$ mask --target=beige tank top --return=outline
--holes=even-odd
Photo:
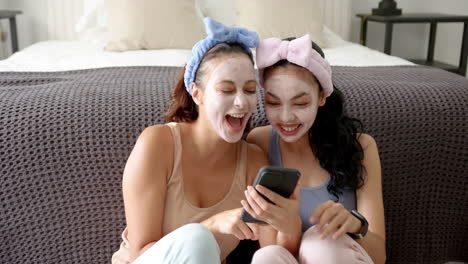
[[[163,226],[163,235],[167,234],[181,226],[190,223],[198,223],[220,212],[241,207],[240,201],[244,196],[244,190],[246,189],[247,163],[247,144],[243,139],[240,143],[241,145],[237,154],[237,165],[234,177],[230,189],[223,199],[211,207],[205,208],[200,208],[193,205],[185,197],[182,170],[181,165],[182,147],[180,133],[180,128],[178,123],[167,123],[171,130],[174,144],[174,161],[172,173],[168,178]],[[122,234],[122,242],[119,249],[112,257],[112,264],[129,263],[130,256],[129,251],[130,245],[128,239],[128,231],[126,227]],[[229,253],[233,251],[238,244],[239,240],[235,237],[231,235],[226,235],[218,242],[221,252],[221,260],[225,259]]]

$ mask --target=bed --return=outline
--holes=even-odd
[[[113,252],[118,249],[125,220],[121,190],[121,177],[125,163],[138,135],[145,127],[163,122],[163,115],[175,77],[189,54],[189,49],[136,50],[121,52],[105,51],[103,42],[95,36],[87,39],[57,40],[37,43],[0,62],[0,232],[4,241],[0,246],[0,263],[27,263],[32,261],[40,263],[108,263]],[[443,263],[447,261],[468,261],[468,150],[468,80],[460,76],[434,68],[418,66],[401,58],[390,56],[344,40],[343,27],[329,22],[323,32],[327,46],[324,51],[333,68],[333,82],[345,93],[347,111],[364,122],[366,132],[374,136],[378,144],[382,165],[387,238],[387,263]],[[253,119],[253,127],[267,124],[262,105],[263,94],[260,88],[259,103]],[[325,14],[342,14],[342,9],[331,12],[331,1],[326,0],[329,6],[321,10]],[[346,9],[348,1],[343,1],[341,7]]]
[[[105,43],[100,41],[91,41],[81,40],[69,41],[59,40],[57,41],[46,41],[37,43],[30,46],[21,51],[14,54],[6,60],[0,61],[0,71],[63,71],[95,68],[110,67],[143,66],[174,66],[179,67],[184,65],[190,53],[189,49],[138,50],[119,52],[111,52],[104,49]],[[353,66],[357,67],[370,66],[379,66],[414,65],[413,63],[404,59],[397,57],[388,55],[378,51],[344,40],[330,29],[325,26],[324,33],[327,42],[327,46],[324,50],[326,57],[333,66]]]

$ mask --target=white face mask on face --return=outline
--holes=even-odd
[[[203,103],[208,118],[217,134],[226,141],[232,143],[239,141],[242,136],[247,123],[256,107],[257,100],[256,89],[256,78],[254,68],[251,61],[245,56],[238,56],[225,59],[215,66],[211,73],[203,94]]]
[[[296,76],[288,74],[274,74],[265,81],[265,109],[266,115],[270,123],[284,141],[289,142],[294,142],[298,140],[307,133],[314,123],[317,113],[319,105],[319,98],[318,94],[319,84],[314,85],[301,79]]]

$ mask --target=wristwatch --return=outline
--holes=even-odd
[[[365,217],[355,210],[351,210],[350,213],[361,221],[362,226],[360,231],[358,234],[354,233],[347,233],[348,235],[354,239],[360,239],[364,237],[367,234],[368,230],[368,222],[365,218]]]

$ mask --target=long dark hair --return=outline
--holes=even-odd
[[[198,108],[191,95],[187,91],[184,82],[185,65],[181,70],[178,76],[175,84],[172,90],[171,97],[171,101],[165,115],[166,122],[194,122],[198,117]],[[195,75],[195,83],[202,88],[202,80],[204,75],[207,74],[208,69],[207,68],[208,62],[215,58],[219,58],[221,56],[236,54],[246,54],[254,65],[253,59],[251,54],[247,52],[245,48],[235,43],[220,43],[211,48],[204,56]],[[246,131],[251,127],[247,126]]]
[[[308,132],[309,141],[312,151],[319,161],[321,167],[330,172],[330,180],[326,189],[338,199],[338,195],[342,194],[342,190],[355,190],[361,187],[364,183],[363,173],[365,169],[362,162],[364,156],[363,149],[358,139],[358,133],[363,132],[363,125],[361,121],[355,118],[348,116],[344,108],[344,97],[341,91],[334,86],[334,91],[326,100],[325,106],[319,107],[314,123]],[[264,76],[267,76],[267,72],[275,67],[284,67],[290,64],[301,67],[286,60],[282,60],[264,70]],[[316,43],[312,42],[312,47],[325,59],[323,51]],[[285,40],[291,40],[295,38],[289,38]]]

